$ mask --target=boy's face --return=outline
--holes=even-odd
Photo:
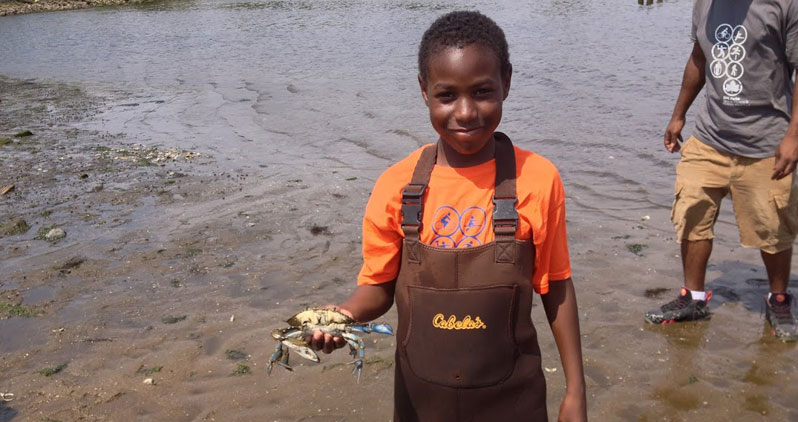
[[[459,153],[469,155],[480,151],[491,139],[502,117],[502,103],[509,93],[511,71],[506,75],[502,75],[499,60],[490,49],[476,44],[471,44],[463,48],[449,47],[430,56],[427,66],[427,78],[425,82],[419,75],[419,81],[424,100],[429,109],[431,123],[444,142]]]

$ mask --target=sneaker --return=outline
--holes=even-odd
[[[766,312],[766,318],[771,326],[773,335],[785,342],[794,341],[798,341],[798,323],[795,316],[792,312],[793,295],[788,293],[777,293],[772,295],[769,299],[765,296]]]
[[[646,312],[645,317],[646,322],[654,324],[665,324],[683,321],[692,321],[706,319],[710,313],[708,303],[711,298],[711,291],[707,291],[707,296],[705,300],[693,300],[690,291],[682,286],[679,297],[659,307]]]

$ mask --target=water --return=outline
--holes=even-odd
[[[81,82],[97,90],[114,91],[119,99],[94,125],[107,131],[124,133],[142,143],[205,151],[230,167],[270,174],[322,168],[350,172],[372,181],[381,170],[421,144],[435,140],[419,92],[416,76],[417,45],[424,30],[439,14],[458,9],[483,10],[505,29],[515,73],[501,128],[519,144],[547,156],[561,169],[571,203],[569,211],[633,219],[654,209],[664,213],[669,208],[675,158],[662,148],[662,132],[669,118],[689,51],[690,1],[672,1],[649,6],[606,0],[513,2],[309,1],[244,1],[202,0],[170,2],[134,8],[98,9],[6,17],[0,21],[0,73],[16,77]]]

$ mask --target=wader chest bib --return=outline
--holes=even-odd
[[[534,265],[535,248],[532,240],[515,240],[517,224],[514,151],[510,139],[496,131],[495,161],[496,165],[493,222],[495,241],[477,247],[460,249],[442,249],[423,244],[419,240],[425,191],[436,160],[437,147],[433,145],[422,151],[411,181],[403,191],[402,205],[404,240],[395,296],[399,316],[395,381],[395,421],[469,421],[508,420],[547,421],[546,394],[536,331],[530,317],[533,293],[531,281]]]

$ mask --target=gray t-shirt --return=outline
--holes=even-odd
[[[691,39],[698,42],[706,58],[705,102],[698,109],[694,136],[718,149],[737,155],[756,158],[773,156],[789,125],[793,90],[792,73],[798,64],[798,0],[696,0],[693,11]]]

